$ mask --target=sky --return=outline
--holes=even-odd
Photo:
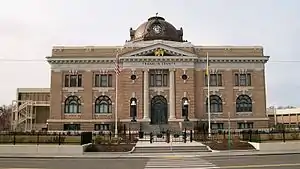
[[[16,98],[16,88],[42,87],[46,88],[50,86],[50,66],[44,61],[45,57],[51,55],[51,49],[53,45],[123,45],[129,38],[129,27],[134,29],[157,12],[169,22],[178,28],[183,27],[185,39],[196,45],[263,45],[265,55],[270,56],[270,61],[266,64],[267,106],[283,106],[287,105],[300,106],[300,102],[298,98],[300,87],[300,79],[298,73],[300,69],[300,19],[300,0],[253,0],[249,1],[233,0],[104,0],[2,0],[0,8],[0,73],[1,77],[0,98],[0,104],[10,104],[12,100]]]

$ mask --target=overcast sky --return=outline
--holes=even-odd
[[[267,64],[267,98],[268,105],[289,105],[300,106],[299,94],[300,82],[298,71],[300,71],[300,0],[253,0],[249,1],[235,0],[106,0],[2,0],[0,7],[0,73],[1,77],[0,104],[9,104],[16,96],[16,88],[37,87],[49,87],[50,82],[49,65],[42,60],[51,54],[51,47],[56,44],[71,45],[122,45],[129,37],[129,27],[135,28],[157,12],[178,28],[183,27],[185,39],[196,45],[264,45],[266,55],[272,56]],[[34,60],[29,62],[21,60]]]

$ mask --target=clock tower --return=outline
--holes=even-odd
[[[181,28],[178,30],[171,24],[168,22],[162,17],[158,16],[153,16],[155,17],[150,17],[147,22],[145,22],[139,26],[136,30],[134,30],[130,27],[130,41],[136,42],[141,41],[161,40],[173,41],[178,42],[184,42],[183,37],[183,29]]]

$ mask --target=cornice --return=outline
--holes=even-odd
[[[47,62],[50,64],[97,64],[101,63],[106,64],[114,63],[115,62],[115,58],[89,58],[81,57],[79,58],[47,58]]]
[[[189,62],[202,63],[206,63],[206,58],[204,57],[200,57],[178,56],[167,56],[163,57],[153,56],[131,56],[129,57],[120,57],[120,63],[125,62],[158,62],[162,61],[167,62]],[[51,64],[110,64],[115,62],[115,58],[83,58],[85,57],[77,58],[65,58],[61,57],[63,58],[47,58],[48,63]],[[240,56],[242,57],[215,57],[209,58],[209,62],[212,63],[265,63],[269,60],[269,56],[259,57],[244,57]]]

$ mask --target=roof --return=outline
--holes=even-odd
[[[300,114],[300,108],[292,108],[280,109],[272,108],[268,108],[267,110],[267,114],[270,115],[274,115],[274,114],[278,115],[282,115],[295,114]]]

